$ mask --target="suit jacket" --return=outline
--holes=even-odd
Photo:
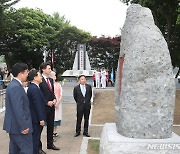
[[[4,123],[3,128],[7,133],[12,134],[21,134],[22,131],[28,128],[29,128],[29,133],[32,133],[32,123],[31,116],[29,108],[29,103],[28,98],[23,87],[22,86],[16,79],[13,79],[8,86],[6,90],[6,107]]]
[[[86,92],[85,97],[83,95],[80,88],[80,84],[76,86],[75,86],[73,91],[73,95],[75,100],[77,104],[77,109],[79,110],[88,109],[86,110],[91,109],[91,104],[92,90],[91,85],[87,84],[85,84],[86,88]]]
[[[56,100],[56,98],[54,94],[54,86],[53,79],[49,78],[50,84],[51,82],[52,90],[53,91],[50,90],[47,84],[45,79],[44,78],[43,76],[42,83],[39,85],[45,100],[46,110],[46,112],[54,111],[55,109],[55,107],[53,106],[51,107],[47,105],[48,103],[48,101],[53,101],[55,98]]]
[[[45,107],[45,100],[43,95],[40,89],[36,84],[32,83],[31,83],[28,88],[27,93],[29,101],[29,106],[31,114],[33,124],[34,123],[38,123],[43,120],[45,120],[46,116]]]

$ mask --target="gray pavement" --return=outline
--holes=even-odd
[[[67,86],[69,87],[61,87],[63,88],[62,97],[63,95],[62,99],[62,103],[66,103],[64,104],[70,103],[71,105],[71,103],[75,104],[75,102],[72,95],[73,95],[73,87]]]
[[[65,154],[78,154],[80,153],[83,136],[82,134],[78,137],[75,138],[74,136],[75,132],[76,118],[76,104],[72,96],[72,87],[63,87],[63,91],[62,110],[63,111],[62,124],[58,129],[58,133],[60,134],[60,138],[57,138],[56,142],[54,142],[55,145],[61,148],[61,150],[59,151],[55,151],[46,149],[46,128],[45,126],[42,133],[42,137],[43,149],[47,154],[60,154],[58,153]],[[8,150],[9,140],[8,134],[4,131],[3,130],[3,124],[4,112],[0,114],[0,154],[8,154]],[[102,131],[103,126],[90,126],[89,128],[89,132],[91,135],[91,137],[99,138]],[[83,122],[82,124],[82,129],[83,127]]]

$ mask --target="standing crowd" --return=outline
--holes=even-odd
[[[93,86],[97,88],[106,88],[108,84],[109,80],[109,74],[108,70],[107,70],[103,68],[100,70],[98,69],[94,71],[92,78],[93,82]]]
[[[1,90],[7,87],[8,83],[9,84],[13,77],[12,73],[7,69],[7,67],[3,68],[0,68],[0,90]]]
[[[56,74],[53,70],[52,72],[50,63],[42,63],[39,70],[33,69],[32,68],[29,72],[27,64],[21,63],[15,63],[12,68],[12,76],[13,76],[6,89],[6,107],[3,128],[9,135],[10,140],[9,145],[9,154],[45,154],[47,153],[42,149],[41,134],[45,125],[47,129],[47,149],[56,150],[60,150],[60,148],[54,145],[55,139],[60,136],[57,132],[57,127],[61,125],[62,115],[62,105],[61,101],[62,97],[62,88],[60,83],[56,82]],[[84,130],[83,135],[87,137],[91,137],[88,133],[89,121],[89,116],[91,107],[91,103],[92,91],[91,85],[86,84],[86,77],[82,75],[78,77],[79,81],[79,85],[75,86],[73,91],[73,95],[77,105],[77,111],[76,132],[74,136],[75,137],[79,136],[81,131],[81,121],[84,116]]]
[[[9,154],[46,154],[42,149],[41,134],[44,126],[46,125],[47,129],[47,149],[59,150],[61,149],[54,145],[54,136],[58,136],[57,132],[57,128],[61,123],[62,111],[60,103],[62,96],[62,89],[60,84],[56,82],[56,73],[51,70],[51,65],[48,63],[42,63],[40,66],[40,71],[33,69],[28,72],[28,66],[23,63],[18,63],[12,66],[12,71],[13,79],[8,85],[6,89],[6,107],[4,123],[3,128],[9,135],[10,140],[9,147]]]

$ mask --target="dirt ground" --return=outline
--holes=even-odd
[[[92,115],[92,124],[102,124],[115,122],[115,117],[114,100],[114,91],[100,91],[102,92],[97,92],[95,95],[93,110]],[[174,116],[174,124],[176,124],[180,125],[180,90],[177,90],[176,93],[176,100]]]
[[[115,122],[115,117],[114,100],[114,91],[100,91],[102,92],[97,92],[95,95],[94,103],[93,107],[92,116],[92,122],[90,123],[95,124],[102,124]]]
[[[114,101],[114,91],[100,91],[102,92],[97,92],[95,95],[94,103],[93,107],[92,116],[92,124],[98,124],[113,123],[115,122],[115,118]],[[180,90],[177,90],[176,93],[176,100],[174,114],[174,124],[180,125]],[[88,142],[88,146],[87,153],[90,154],[98,154],[99,152],[99,147],[100,141],[96,140],[89,140]]]

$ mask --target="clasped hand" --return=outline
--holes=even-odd
[[[56,103],[56,99],[52,100],[54,101],[48,101],[48,106],[52,107],[54,105],[55,107]]]

